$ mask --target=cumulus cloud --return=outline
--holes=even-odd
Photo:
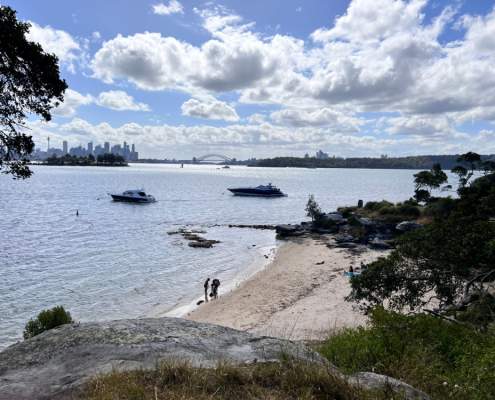
[[[239,128],[222,131],[227,137],[234,138],[241,134],[256,142],[284,143],[284,129],[292,133],[291,139],[305,137],[306,143],[318,143],[326,135],[346,134],[350,141],[363,141],[362,127],[379,123],[375,120],[365,122],[356,116],[364,112],[393,113],[394,117],[384,119],[382,127],[375,127],[375,133],[382,129],[394,143],[413,144],[428,150],[427,137],[448,142],[452,137],[460,141],[457,145],[449,142],[440,151],[462,147],[466,139],[457,126],[468,120],[495,121],[495,10],[480,16],[458,15],[456,7],[428,8],[429,18],[424,18],[429,0],[352,0],[345,13],[317,30],[305,41],[288,35],[267,36],[255,31],[255,25],[223,7],[207,4],[207,9],[194,9],[210,38],[199,46],[157,33],[144,32],[126,36],[119,35],[105,42],[95,54],[91,64],[94,76],[108,83],[127,81],[144,90],[177,90],[190,94],[193,98],[182,105],[183,114],[207,118],[228,111],[226,103],[204,100],[205,96],[234,91],[240,103],[269,104],[281,109],[270,114],[271,123],[260,117],[248,118],[244,126],[252,135]],[[448,26],[456,24],[459,28],[455,41],[447,42],[442,34]],[[221,119],[237,122],[238,116],[233,109]],[[264,133],[268,127],[274,131],[272,137]],[[280,141],[274,140],[274,135],[280,135]],[[393,146],[388,141],[382,145]]]
[[[263,40],[256,34],[247,30],[249,25],[239,25],[240,17],[213,13],[202,13],[205,28],[211,32],[215,38],[207,41],[200,47],[183,42],[171,37],[165,37],[158,33],[141,33],[129,36],[120,35],[104,43],[94,56],[91,65],[95,76],[108,83],[124,78],[144,90],[182,90],[190,93],[207,92],[224,92],[249,88],[283,75],[286,68],[296,63],[295,53],[302,53],[304,45],[303,41],[287,36],[277,35],[268,40]]]
[[[81,57],[81,46],[70,34],[62,30],[55,29],[48,25],[43,27],[31,21],[28,22],[32,25],[27,35],[28,40],[36,42],[40,44],[46,52],[53,53],[57,56],[60,62],[68,66],[69,70],[74,71],[75,67],[73,63]]]
[[[444,116],[422,116],[414,115],[416,116],[411,116],[403,117],[405,116],[389,118],[385,121],[388,126],[386,130],[388,133],[393,134],[423,136],[429,137],[438,136],[443,137],[456,134],[452,121],[448,118]]]
[[[358,132],[360,127],[364,122],[364,121],[342,112],[327,108],[319,108],[315,109],[284,109],[271,113],[270,118],[275,122],[279,124],[297,127],[310,126],[332,126],[343,132]]]
[[[153,11],[155,14],[162,15],[168,15],[178,13],[183,14],[184,10],[182,5],[179,1],[175,0],[170,0],[169,4],[167,5],[163,3],[159,3],[152,6]]]
[[[70,117],[75,115],[78,107],[85,105],[91,104],[94,100],[92,96],[88,94],[84,95],[70,88],[65,91],[64,97],[64,101],[60,105],[53,109],[52,113],[57,116]]]
[[[213,98],[203,99],[197,99],[193,98],[183,103],[181,107],[182,114],[185,115],[200,118],[216,120],[235,121],[239,120],[236,110],[225,102],[219,101]]]
[[[54,115],[65,117],[72,117],[77,114],[77,109],[81,106],[95,104],[110,109],[118,111],[150,111],[150,107],[144,103],[136,102],[132,96],[121,90],[114,90],[102,92],[96,97],[89,94],[84,95],[70,88],[66,90],[64,97],[64,101],[52,110]]]
[[[123,91],[119,90],[113,90],[100,93],[97,100],[97,104],[104,107],[114,110],[121,111],[150,111],[150,107],[144,103],[136,102],[132,96]]]

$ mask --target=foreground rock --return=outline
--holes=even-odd
[[[386,376],[369,372],[362,372],[352,375],[347,381],[363,388],[372,390],[387,387],[394,391],[402,394],[405,399],[429,400],[430,398],[427,394],[399,380]]]
[[[188,360],[195,366],[214,367],[220,361],[239,363],[266,362],[278,360],[283,353],[302,359],[323,362],[322,358],[299,344],[275,338],[259,337],[229,328],[174,318],[150,318],[67,325],[44,333],[31,339],[9,347],[0,354],[0,400],[62,399],[70,398],[70,391],[80,386],[95,374],[119,370],[132,370],[142,368],[153,368],[159,360],[172,359]]]
[[[280,339],[254,336],[248,333],[224,327],[175,318],[148,318],[67,325],[51,330],[26,341],[13,345],[0,353],[0,400],[19,400],[72,399],[82,385],[97,374],[118,371],[154,368],[158,362],[166,360],[188,360],[193,366],[214,367],[221,361],[237,364],[260,362],[273,362],[287,356],[301,360],[321,364],[323,368],[330,368],[334,374],[354,385],[373,389],[388,387],[395,391],[405,394],[405,399],[429,399],[425,394],[400,381],[385,376],[369,373],[361,373],[347,378],[319,355],[301,344]]]

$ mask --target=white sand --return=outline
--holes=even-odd
[[[350,291],[349,279],[342,274],[351,266],[358,267],[362,261],[369,262],[387,253],[362,248],[360,253],[346,249],[330,248],[326,245],[332,242],[331,238],[320,237],[320,239],[304,238],[293,239],[282,244],[278,249],[272,263],[246,281],[239,288],[223,294],[220,286],[220,299],[202,305],[185,317],[193,320],[213,323],[262,334],[293,339],[318,339],[328,335],[329,331],[345,327],[352,327],[363,325],[366,321],[365,317],[353,309],[353,305],[343,300]]]

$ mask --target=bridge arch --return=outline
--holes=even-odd
[[[231,162],[232,160],[231,158],[224,155],[218,154],[208,154],[195,158],[195,161],[199,163],[200,162]]]

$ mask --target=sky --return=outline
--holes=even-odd
[[[214,152],[241,159],[280,156],[300,156],[320,150],[340,157],[389,155],[454,154],[473,150],[484,154],[495,153],[495,2],[486,0],[269,0],[188,1],[184,0],[44,0],[0,1],[18,11],[18,19],[30,22],[29,40],[39,42],[46,51],[58,55],[62,76],[69,86],[63,103],[53,109],[53,120],[47,123],[31,116],[28,127],[38,147],[45,149],[48,135],[56,148],[66,139],[71,147],[90,142],[135,143],[141,157],[186,159]]]

